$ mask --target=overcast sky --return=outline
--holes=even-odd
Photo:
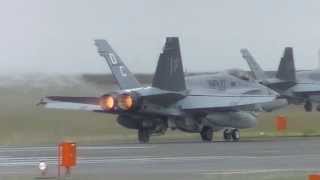
[[[249,69],[239,53],[239,49],[245,47],[250,49],[263,68],[270,70],[277,68],[279,59],[285,46],[290,46],[294,47],[297,69],[311,69],[318,65],[318,50],[320,46],[320,1],[316,0],[244,0],[238,1],[232,0],[123,0],[3,0],[0,3],[0,73],[50,72],[67,73],[89,72],[96,73],[110,72],[102,58],[97,55],[92,39],[103,38],[109,40],[113,47],[133,72],[153,72],[166,36],[179,36],[184,64],[184,68],[190,71],[214,71],[233,68]]]

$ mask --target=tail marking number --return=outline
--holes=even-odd
[[[119,66],[120,74],[124,77],[128,76],[127,75],[125,68],[123,66]]]
[[[114,65],[118,64],[118,62],[114,54],[112,53],[110,53],[108,54],[112,64]]]
[[[112,65],[116,65],[120,63],[118,61],[117,59],[113,53],[109,53],[108,55]],[[127,74],[126,70],[124,66],[120,65],[119,67],[119,71],[121,75],[121,76],[126,77],[127,75]]]

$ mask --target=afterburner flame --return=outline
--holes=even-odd
[[[132,96],[128,95],[124,94],[126,95],[121,95],[118,100],[118,104],[119,108],[121,108],[123,110],[128,110],[133,108],[134,104],[134,100]]]
[[[100,101],[100,105],[102,108],[103,109],[109,111],[113,109],[114,109],[115,105],[115,100],[113,96],[103,96]]]

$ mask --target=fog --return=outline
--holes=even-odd
[[[150,73],[154,71],[157,60],[166,36],[179,36],[181,45],[184,68],[190,71],[214,71],[231,68],[239,68],[248,69],[239,52],[240,48],[249,48],[265,70],[272,70],[277,68],[279,59],[285,46],[290,46],[294,47],[297,69],[311,69],[318,65],[318,50],[320,46],[320,1],[282,0],[270,0],[266,1],[250,0],[235,1],[227,0],[188,1],[184,0],[105,0],[64,0],[11,0],[0,2],[0,74],[11,74],[36,72],[69,74],[80,73],[99,73],[110,72],[102,58],[97,55],[93,40],[97,38],[104,38],[109,41],[131,70],[136,73]]]

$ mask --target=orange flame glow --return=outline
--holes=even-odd
[[[128,95],[121,95],[118,100],[118,104],[119,108],[121,108],[123,110],[128,110],[132,108],[133,108],[134,104],[134,100],[132,96]]]
[[[102,108],[103,109],[109,111],[113,109],[115,105],[115,99],[111,96],[104,96],[106,97],[102,97],[100,101],[100,105]]]

